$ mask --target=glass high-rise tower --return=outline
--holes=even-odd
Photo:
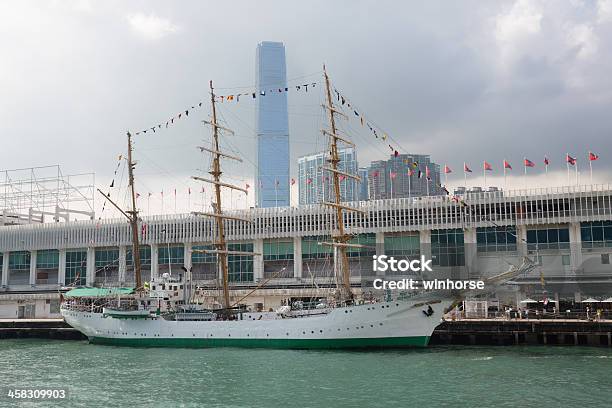
[[[286,73],[285,50],[283,43],[279,42],[262,42],[257,46],[256,63],[256,77],[258,94],[256,116],[257,138],[257,162],[256,197],[257,207],[290,206],[290,190],[289,179],[290,169],[287,94],[286,90],[287,84]]]

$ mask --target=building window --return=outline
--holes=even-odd
[[[591,248],[612,247],[612,221],[596,221],[592,222],[585,222],[581,223],[581,239],[583,248]]]
[[[516,230],[515,226],[501,226],[495,227],[477,228],[477,252],[496,252],[517,251]]]
[[[37,269],[55,269],[59,268],[59,250],[41,250],[37,252]]]
[[[253,267],[253,255],[230,255],[228,257],[228,280],[231,282],[254,282]],[[253,252],[253,243],[237,243],[235,244],[227,244],[228,251],[232,251]]]
[[[215,250],[215,247],[211,245],[192,246],[192,253],[191,257],[192,261],[192,279],[196,281],[203,280],[215,280],[218,276],[218,267],[217,254],[212,253],[196,252],[202,250]]]
[[[166,265],[170,264],[177,265],[184,265],[184,245],[160,245],[158,253],[158,261],[159,265]]]
[[[527,241],[529,250],[561,249],[569,249],[569,228],[543,228],[541,229],[533,229],[527,231]]]
[[[408,258],[412,258],[420,255],[420,239],[419,235],[407,233],[398,233],[396,234],[385,234],[384,241],[384,254],[389,256],[400,257],[403,259]]]
[[[610,254],[606,254],[608,253],[604,254],[601,254],[601,263],[604,264],[610,264]]]
[[[570,255],[562,255],[562,265],[566,266],[570,265]]]
[[[331,242],[331,237],[327,236],[314,236],[310,237],[302,237],[302,259],[306,260],[310,259],[331,258],[333,254],[333,247],[326,245],[319,245],[320,242]]]
[[[59,259],[59,250],[37,250],[36,267],[36,284],[58,284]]]
[[[141,264],[141,267],[147,267],[147,269],[150,269],[151,263],[151,250],[150,246],[141,245],[139,248]],[[127,267],[133,269],[132,249],[133,248],[129,247],[126,252],[126,261]]]
[[[14,271],[21,271],[28,270],[29,272],[30,267],[30,263],[31,255],[29,251],[20,251],[16,252],[11,252],[9,255],[9,270]]]
[[[87,250],[70,250],[66,252],[66,265],[65,284],[68,286],[83,286],[86,284]]]
[[[433,265],[440,266],[465,266],[465,260],[464,235],[462,229],[449,229],[445,230],[431,230],[431,238]]]
[[[29,251],[20,251],[16,252],[11,252],[9,255],[9,285],[27,285],[29,282],[29,275],[30,267],[31,255]]]
[[[346,251],[349,262],[349,269],[351,276],[365,276],[374,275],[375,273],[372,268],[372,256],[376,254],[376,235],[371,233],[369,234],[360,234],[353,237],[349,242],[351,244],[361,245],[364,247],[347,247]]]
[[[327,236],[309,236],[302,238],[302,257],[303,277],[308,279],[316,277],[333,277],[333,247],[326,245],[319,245],[320,242],[331,242],[331,237]]]
[[[263,244],[264,278],[289,278],[293,277],[294,251],[293,240],[265,240]]]

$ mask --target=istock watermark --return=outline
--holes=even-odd
[[[393,279],[389,279],[377,278],[372,281],[372,288],[378,290],[418,290],[422,289],[427,290],[482,290],[486,287],[483,280],[455,279],[437,279],[425,280],[409,278]],[[402,273],[413,272],[419,274],[425,272],[433,272],[433,259],[428,259],[425,255],[421,255],[416,259],[396,259],[395,257],[386,255],[372,255],[372,269],[375,274],[388,273]]]
[[[392,256],[382,255],[373,255],[373,272],[385,272],[389,271],[396,272],[405,272],[409,271],[416,272],[425,272],[427,271],[432,272],[432,259],[428,259],[422,254],[419,259],[407,260],[409,259],[397,259]]]
[[[377,290],[416,290],[420,289],[431,290],[482,290],[486,287],[484,281],[480,280],[458,280],[444,279],[422,280],[409,279],[389,280],[378,278],[373,281],[373,288]]]

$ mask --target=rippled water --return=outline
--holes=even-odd
[[[5,396],[0,396],[0,406],[175,407],[360,407],[490,406],[507,407],[524,406],[610,406],[612,399],[612,350],[600,348],[558,347],[439,347],[415,350],[377,351],[305,351],[237,349],[137,349],[89,345],[84,341],[0,340],[0,377],[4,393],[8,387],[68,388],[69,399],[58,403],[22,402],[16,406]]]

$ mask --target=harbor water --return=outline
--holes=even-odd
[[[1,341],[0,345],[1,379],[3,395],[10,389],[67,389],[67,399],[54,401],[17,401],[4,395],[0,396],[0,406],[167,407],[338,407],[476,406],[507,407],[524,406],[608,406],[612,398],[612,349],[592,347],[433,347],[425,349],[378,351],[312,351],[237,349],[165,349],[125,348],[91,345],[84,341],[21,339]]]

